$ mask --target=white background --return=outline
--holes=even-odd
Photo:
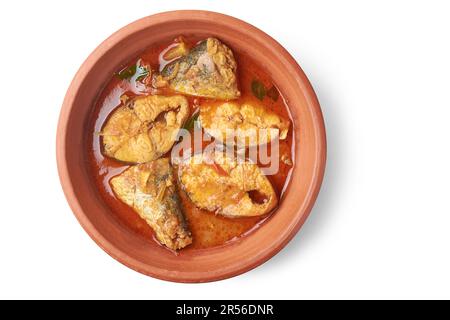
[[[181,299],[222,298],[450,298],[450,152],[448,140],[450,136],[450,5],[445,1],[261,1],[148,1],[15,1],[0,1],[0,101],[1,115],[0,136],[3,140],[0,151],[0,298],[177,298]],[[78,67],[99,43],[119,28],[143,16],[172,9],[207,9],[233,15],[259,27],[275,38],[298,60],[315,88],[325,116],[329,148],[326,176],[320,195],[311,215],[298,235],[281,253],[257,269],[235,278],[215,283],[194,285],[169,283],[144,276],[125,267],[104,253],[81,228],[67,205],[58,180],[55,156],[55,135],[60,106],[67,88]]]

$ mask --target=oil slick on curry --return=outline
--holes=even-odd
[[[218,246],[240,238],[254,231],[276,211],[288,183],[293,164],[293,129],[287,106],[282,96],[262,66],[257,66],[245,52],[236,52],[219,39],[205,36],[181,36],[176,39],[154,45],[145,50],[134,60],[114,74],[97,101],[90,126],[92,142],[89,146],[90,164],[94,178],[104,200],[119,220],[150,241],[156,240],[160,244],[172,250],[189,250]],[[268,154],[269,164],[259,160],[263,149]],[[266,170],[275,163],[277,170],[270,172]],[[201,141],[195,138],[200,132]]]

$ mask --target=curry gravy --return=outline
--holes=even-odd
[[[112,75],[110,80],[100,94],[94,107],[89,128],[87,148],[90,169],[101,196],[117,219],[142,237],[154,241],[152,229],[133,209],[116,198],[109,183],[110,179],[124,171],[130,165],[104,156],[102,152],[99,134],[109,114],[121,104],[120,96],[125,93],[130,96],[140,95],[139,88],[118,78],[116,75]],[[195,207],[185,193],[179,190],[183,210],[193,237],[193,244],[182,250],[187,250],[217,246],[252,232],[272,214],[276,214],[276,209],[271,213],[263,216],[244,218],[227,218]],[[261,103],[253,94],[251,88],[252,81],[256,79],[264,84],[267,89],[274,85],[266,72],[247,55],[231,47],[238,65],[238,78],[241,97],[235,101],[239,103],[250,101]],[[287,139],[280,141],[280,153],[292,159],[293,144],[292,123],[288,108],[281,93],[276,102],[266,96],[262,102],[266,107],[286,119],[290,119],[291,123]],[[133,65],[139,58],[151,65],[154,70],[159,70],[159,66],[165,62],[161,54],[165,49],[173,43],[173,39],[168,39],[168,41],[154,45],[144,51],[128,64]],[[280,169],[277,174],[268,176],[280,202],[289,180],[292,164],[280,161]],[[191,114],[204,101],[212,102],[210,99],[186,96],[189,101]],[[185,41],[191,46],[207,37],[203,36],[184,36]],[[169,92],[165,94],[175,94]]]

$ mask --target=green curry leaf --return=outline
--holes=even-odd
[[[136,65],[132,65],[132,66],[127,67],[121,70],[117,75],[121,80],[123,80],[131,78],[136,72]]]
[[[263,100],[266,94],[266,90],[263,84],[258,80],[253,80],[251,84],[251,88],[254,95],[254,96],[260,100]]]
[[[200,114],[199,109],[196,109],[193,113],[191,117],[187,120],[183,127],[183,129],[185,129],[189,131],[193,129],[196,124],[197,122],[198,124],[198,119]]]
[[[134,77],[136,81],[139,81],[143,79],[147,76],[149,75],[149,70],[145,67],[141,65],[141,60],[138,60],[135,64],[125,68],[120,71],[117,75],[121,80],[131,79]]]

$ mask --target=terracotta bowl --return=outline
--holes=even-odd
[[[236,18],[212,12],[202,11],[174,11],[153,15],[139,20],[119,30],[102,43],[85,61],[75,76],[66,94],[60,116],[57,134],[57,161],[61,184],[71,208],[82,226],[95,242],[114,258],[129,267],[144,274],[161,279],[179,282],[205,282],[228,278],[245,272],[263,263],[283,248],[298,231],[309,214],[318,193],[324,172],[326,153],[325,131],[319,103],[307,78],[291,55],[276,41],[260,30]],[[218,37],[233,48],[248,52],[259,64],[265,68],[287,100],[294,123],[295,147],[295,164],[290,183],[279,208],[269,221],[248,236],[220,247],[190,251],[177,256],[157,244],[153,245],[114,219],[110,210],[103,201],[88,170],[87,158],[87,125],[95,100],[105,84],[118,67],[138,55],[140,51],[155,42],[176,37],[181,34],[204,34]]]

